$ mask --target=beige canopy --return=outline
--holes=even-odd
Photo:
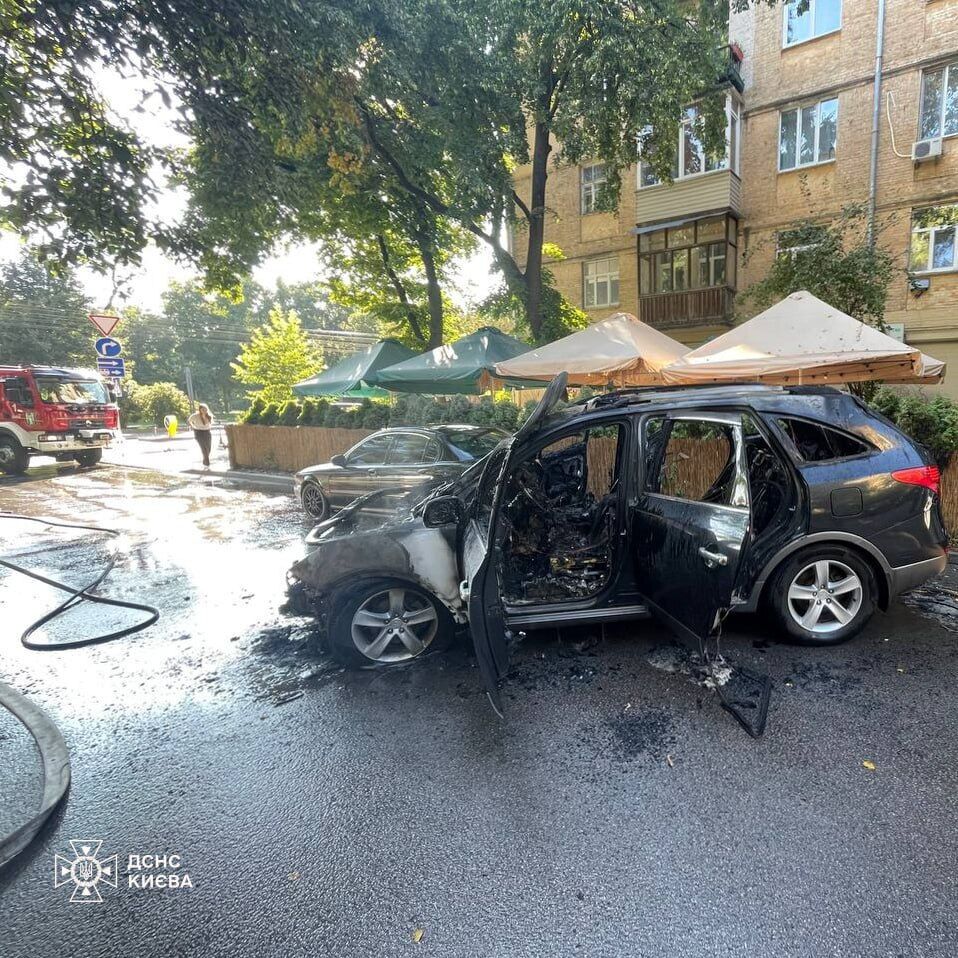
[[[687,347],[640,321],[633,314],[617,313],[574,334],[497,364],[495,373],[504,378],[516,378],[550,380],[560,372],[567,372],[569,385],[662,385],[661,368],[685,354]]]
[[[944,363],[925,356],[916,348],[900,342],[838,310],[806,291],[800,291],[789,296],[750,320],[681,357],[663,370],[665,381],[675,384],[693,384],[717,382],[761,382],[784,385],[805,384],[827,384],[881,380],[893,382],[938,382],[944,374]]]

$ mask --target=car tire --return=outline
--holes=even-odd
[[[318,482],[307,480],[303,482],[300,492],[301,503],[307,515],[318,522],[327,518],[329,514],[329,502]]]
[[[798,644],[821,646],[838,644],[855,636],[863,629],[874,613],[878,598],[878,586],[872,566],[856,551],[840,546],[822,547],[802,550],[784,561],[770,581],[767,596],[767,604],[777,624],[790,639]]]
[[[0,472],[10,475],[21,475],[26,472],[29,464],[29,455],[16,438],[9,436],[0,436]]]
[[[408,662],[428,651],[448,647],[455,634],[454,622],[448,610],[434,595],[420,587],[404,580],[383,578],[366,580],[333,593],[330,599],[328,634],[330,650],[339,663],[353,667],[398,665]]]
[[[76,453],[74,457],[79,466],[87,468],[97,465],[102,460],[102,449],[96,449],[86,450]]]

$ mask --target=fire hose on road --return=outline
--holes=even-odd
[[[159,620],[159,610],[150,605],[96,595],[92,591],[100,586],[116,564],[117,556],[113,555],[93,580],[79,587],[58,581],[0,557],[0,566],[27,576],[69,594],[67,599],[29,625],[19,638],[27,649],[41,651],[63,650],[107,642],[142,630]],[[30,818],[7,835],[0,837],[0,869],[31,843],[66,794],[70,780],[69,752],[63,737],[51,719],[38,706],[0,681],[0,702],[31,734],[39,751],[43,769],[43,789],[39,807]],[[132,625],[105,633],[62,641],[38,641],[31,638],[41,628],[83,601],[146,613],[146,618]],[[0,519],[31,521],[54,527],[77,529],[115,537],[120,534],[117,530],[13,513],[0,512]]]

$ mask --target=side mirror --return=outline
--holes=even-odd
[[[341,455],[335,455],[330,458],[330,463],[338,467],[345,467],[347,463],[346,462],[345,456],[340,454]]]
[[[464,514],[461,500],[457,496],[449,495],[435,498],[431,500],[425,505],[423,513],[423,524],[429,528],[433,528],[451,524],[458,524]]]

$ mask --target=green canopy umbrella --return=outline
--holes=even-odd
[[[393,339],[384,339],[342,360],[326,370],[293,386],[294,394],[300,396],[344,396],[348,398],[387,398],[389,393],[368,384],[369,376],[382,367],[389,366],[415,356],[414,352]]]
[[[495,374],[495,364],[529,351],[529,346],[493,327],[485,327],[452,343],[441,346],[415,357],[378,370],[368,381],[394,391],[429,394],[477,394],[491,387],[493,378],[518,387],[542,388],[542,381],[505,380]]]

